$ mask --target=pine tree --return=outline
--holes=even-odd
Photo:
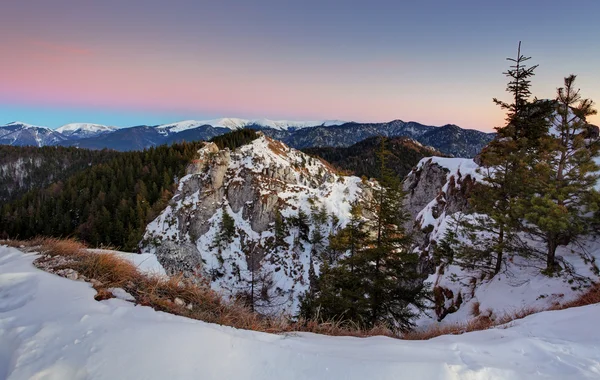
[[[596,173],[600,170],[594,159],[599,157],[599,141],[590,138],[587,134],[589,128],[586,122],[586,117],[597,114],[590,99],[583,99],[574,84],[576,76],[570,75],[564,79],[564,87],[558,88],[555,106],[555,114],[551,132],[548,136],[543,156],[536,167],[537,179],[536,193],[530,198],[523,199],[526,219],[535,225],[534,233],[541,236],[547,247],[546,258],[546,273],[551,275],[555,270],[555,254],[558,246],[567,244],[578,236],[589,231],[592,220],[587,213],[596,211],[600,203],[600,195],[593,189],[599,177]]]
[[[287,246],[285,239],[288,235],[287,227],[280,210],[278,208],[275,213],[274,229],[275,241],[275,248],[283,247]]]

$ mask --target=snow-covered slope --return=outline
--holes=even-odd
[[[275,335],[240,330],[196,321],[163,313],[119,299],[112,299],[99,302],[94,300],[95,291],[89,283],[74,281],[38,270],[32,265],[35,255],[22,253],[14,248],[0,247],[0,378],[10,380],[50,379],[91,380],[136,379],[239,379],[279,380],[284,379],[453,379],[598,379],[600,375],[600,330],[597,326],[600,315],[600,305],[537,314],[515,322],[510,327],[437,338],[427,341],[404,341],[381,337],[366,338],[330,337],[304,333],[285,335]]]
[[[65,136],[73,138],[82,138],[93,137],[105,133],[111,132],[119,128],[114,127],[102,125],[98,124],[86,123],[72,123],[61,126],[55,130],[60,133],[61,133]]]
[[[240,129],[252,125],[280,130],[297,129],[316,126],[325,126],[340,125],[345,123],[344,121],[336,120],[312,121],[294,121],[280,120],[276,121],[267,119],[254,119],[224,118],[219,119],[205,120],[200,121],[194,120],[188,120],[175,123],[165,124],[156,128],[168,130],[171,132],[178,132],[199,127],[205,125],[209,125],[216,128],[227,128],[233,130]]]
[[[261,312],[297,311],[299,296],[309,288],[311,269],[317,274],[322,258],[312,252],[315,233],[323,237],[322,244],[325,248],[330,233],[345,225],[349,217],[350,203],[358,198],[370,196],[370,184],[357,177],[338,176],[327,164],[265,136],[262,136],[232,152],[228,149],[219,150],[214,143],[207,143],[185,177],[180,180],[178,190],[167,208],[148,226],[142,243],[144,252],[155,253],[168,272],[183,272],[191,276],[198,272],[212,280],[212,287],[229,296],[249,292],[251,281],[259,281],[267,287],[262,304]],[[235,232],[229,242],[218,243],[225,212],[235,220]],[[277,215],[281,215],[281,228],[285,231],[281,242],[276,242]],[[301,222],[298,218],[302,211],[306,219]]]

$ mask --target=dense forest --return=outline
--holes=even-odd
[[[54,182],[67,179],[72,175],[84,169],[117,157],[118,153],[107,150],[91,150],[51,146],[39,148],[30,146],[24,147],[0,145],[0,195],[0,204],[17,199],[30,190],[44,188]]]
[[[163,209],[171,198],[177,179],[184,175],[186,166],[193,158],[202,143],[198,142],[162,146],[146,150],[120,153],[116,152],[95,152],[84,150],[56,148],[48,148],[50,158],[55,150],[57,153],[57,163],[66,160],[71,156],[60,157],[60,152],[69,152],[76,158],[79,151],[82,157],[91,157],[98,153],[101,157],[115,155],[112,159],[92,166],[65,179],[57,181],[46,187],[32,189],[20,198],[2,206],[0,217],[0,236],[25,239],[39,235],[62,237],[73,236],[86,242],[92,246],[109,245],[126,250],[135,250],[146,226]],[[87,161],[81,157],[80,162]]]
[[[381,138],[376,136],[368,138],[349,147],[331,147],[309,148],[303,149],[304,153],[322,158],[336,167],[350,174],[375,178],[378,174],[379,169],[377,159],[377,152],[379,151]],[[406,137],[384,138],[385,149],[388,153],[386,158],[388,167],[392,170],[395,175],[404,178],[419,161],[422,157],[435,156],[445,156],[444,154],[430,147],[426,147],[415,141]]]

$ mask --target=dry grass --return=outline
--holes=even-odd
[[[327,320],[291,320],[285,317],[265,317],[255,313],[238,301],[227,301],[219,294],[211,289],[207,282],[202,283],[192,282],[182,276],[167,277],[155,276],[142,273],[129,261],[109,253],[90,253],[82,243],[70,239],[37,238],[26,241],[0,241],[0,243],[25,250],[41,252],[42,256],[36,260],[36,265],[45,270],[61,275],[75,271],[78,279],[91,282],[97,292],[95,299],[99,301],[114,297],[109,288],[122,288],[134,297],[137,304],[151,307],[157,310],[208,322],[244,329],[273,333],[309,332],[326,335],[364,337],[380,335],[410,340],[425,340],[444,335],[455,335],[473,331],[484,330],[501,326],[508,326],[512,322],[543,310],[527,307],[495,316],[491,310],[481,311],[479,303],[474,302],[471,307],[471,314],[476,318],[464,323],[436,325],[400,335],[383,325],[370,328],[366,328],[350,321],[341,319]],[[596,284],[574,301],[552,307],[548,310],[554,310],[600,303],[600,284]]]
[[[59,275],[76,274],[77,279],[91,282],[97,292],[95,299],[99,301],[115,297],[110,288],[122,288],[135,298],[137,304],[151,307],[157,310],[208,322],[243,329],[273,333],[309,332],[328,335],[364,337],[378,335],[395,336],[392,332],[383,326],[367,329],[362,328],[354,323],[343,320],[320,321],[314,320],[301,320],[293,321],[284,317],[265,317],[255,313],[238,301],[227,301],[219,294],[211,289],[208,283],[192,282],[181,275],[168,278],[141,273],[132,263],[118,256],[108,253],[94,253],[87,250],[85,245],[73,239],[36,238],[28,241],[0,241],[0,243],[26,250],[39,252],[43,255],[34,262],[40,268]]]
[[[572,301],[564,303],[565,304],[560,305],[559,309],[567,309],[565,308],[584,306],[593,304],[600,303],[600,284],[594,284],[588,291],[582,294],[576,299]]]
[[[488,312],[487,315],[481,315],[466,322],[462,323],[449,324],[428,326],[426,329],[412,331],[403,335],[403,339],[412,340],[426,340],[443,335],[458,335],[469,332],[484,330],[497,327],[508,324],[516,320],[521,319],[527,316],[542,311],[538,309],[530,307],[525,307],[511,312],[506,312],[498,316],[494,316],[492,312]]]

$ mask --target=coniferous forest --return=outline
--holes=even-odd
[[[121,153],[115,152],[78,150],[74,148],[64,149],[47,148],[51,153],[56,152],[58,163],[73,159],[71,170],[88,165],[94,157],[106,161],[89,167],[67,178],[56,173],[57,178],[63,178],[44,188],[34,188],[20,198],[2,205],[0,219],[0,236],[5,237],[24,239],[40,235],[59,237],[75,237],[93,246],[109,245],[125,250],[135,250],[146,226],[166,205],[172,196],[175,182],[184,175],[186,166],[193,158],[202,143],[197,142],[156,147],[147,150]],[[50,166],[60,171],[61,165]]]
[[[30,190],[43,188],[57,181],[63,181],[79,171],[97,164],[106,162],[118,156],[117,152],[109,150],[91,150],[72,147],[48,146],[44,147],[22,146],[24,147],[0,145],[0,195],[0,204],[17,199]]]

